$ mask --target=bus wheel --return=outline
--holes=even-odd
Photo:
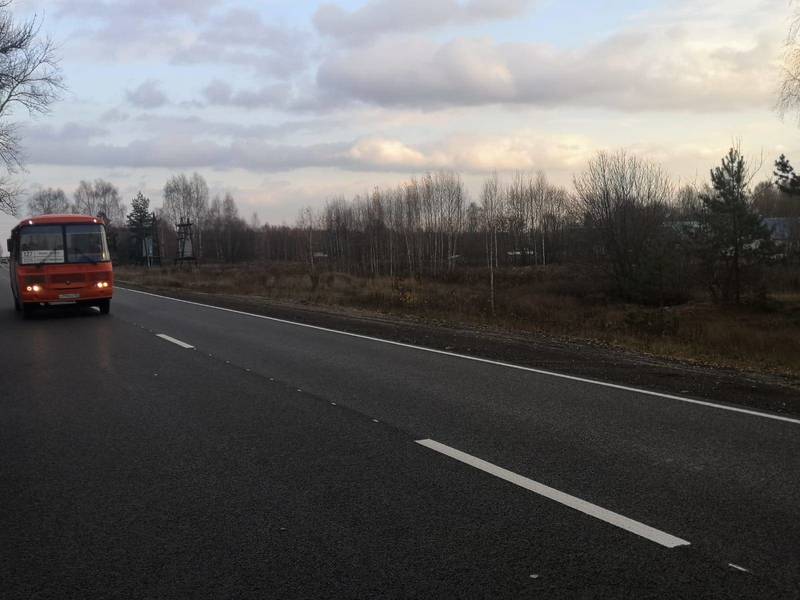
[[[28,319],[32,317],[34,310],[34,305],[30,304],[22,303],[22,309],[23,317],[24,319]]]
[[[110,300],[106,299],[107,300],[102,300],[98,305],[101,314],[105,315],[109,314],[110,310]]]

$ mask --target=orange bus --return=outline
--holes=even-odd
[[[28,317],[34,309],[41,306],[71,304],[97,306],[102,314],[109,314],[113,289],[113,272],[106,238],[105,227],[101,219],[89,216],[73,215],[45,215],[23,220],[12,231],[11,238],[8,242],[11,287],[16,309]]]

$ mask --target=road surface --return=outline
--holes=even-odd
[[[687,399],[656,395],[118,289],[108,318],[91,309],[49,311],[25,322],[14,313],[5,269],[0,269],[0,561],[0,597],[22,598],[799,598],[800,588],[800,421]]]

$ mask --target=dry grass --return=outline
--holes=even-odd
[[[496,315],[491,316],[486,275],[480,270],[462,272],[446,281],[373,279],[361,278],[339,273],[321,273],[316,289],[303,265],[296,264],[232,266],[206,265],[196,270],[168,268],[150,270],[128,267],[117,267],[117,278],[150,288],[263,297],[272,300],[315,305],[357,308],[404,316],[411,315],[430,320],[492,326],[517,331],[539,332],[579,340],[590,340],[661,356],[775,374],[800,377],[800,292],[792,285],[783,286],[771,299],[768,307],[720,307],[701,300],[670,308],[652,308],[608,302],[595,274],[565,267],[512,269],[499,274]]]

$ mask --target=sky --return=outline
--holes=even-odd
[[[16,0],[11,9],[21,18],[36,16],[43,32],[57,43],[67,90],[48,115],[32,118],[17,112],[28,169],[18,179],[28,194],[44,187],[61,187],[71,196],[81,180],[106,179],[118,186],[127,205],[140,189],[159,207],[164,183],[173,174],[198,172],[206,178],[213,194],[232,193],[246,219],[255,211],[262,223],[293,223],[302,206],[319,206],[332,197],[367,192],[376,185],[392,185],[432,169],[460,171],[473,199],[487,174],[543,170],[555,182],[567,186],[595,152],[623,148],[662,164],[679,183],[702,183],[733,141],[739,140],[746,154],[764,162],[764,179],[779,153],[800,157],[799,129],[794,119],[780,120],[774,107],[791,7],[787,0],[373,0],[310,2],[287,0]],[[17,220],[0,215],[2,239]]]

